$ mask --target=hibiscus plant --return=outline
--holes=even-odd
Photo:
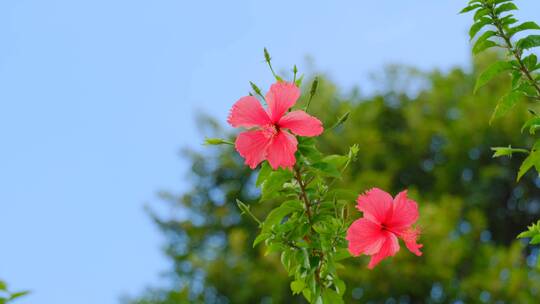
[[[413,227],[419,216],[418,205],[403,191],[394,198],[381,189],[340,189],[337,182],[350,163],[354,161],[359,151],[359,145],[352,145],[346,155],[325,155],[318,150],[316,137],[324,132],[330,132],[346,121],[348,113],[337,119],[331,127],[325,128],[320,120],[307,113],[311,100],[316,93],[318,82],[316,77],[310,88],[308,101],[302,109],[295,106],[301,94],[302,77],[297,79],[297,68],[293,69],[293,78],[290,82],[275,74],[271,64],[270,56],[265,48],[265,59],[276,80],[265,96],[255,84],[251,83],[254,92],[240,99],[233,105],[227,121],[232,127],[247,129],[238,134],[234,143],[218,138],[206,139],[207,144],[232,144],[252,170],[260,166],[256,186],[261,188],[260,203],[277,205],[264,219],[259,219],[250,210],[250,206],[241,201],[236,202],[241,211],[258,223],[260,233],[252,245],[265,244],[267,254],[276,253],[281,254],[281,262],[292,279],[290,286],[294,294],[301,293],[311,303],[343,303],[342,297],[346,289],[345,284],[338,276],[341,260],[352,256],[369,255],[371,259],[367,267],[371,269],[387,257],[394,256],[400,248],[398,239],[402,239],[409,250],[420,257],[422,245],[417,243],[420,229]]]
[[[461,13],[474,12],[474,22],[469,31],[470,39],[477,37],[472,50],[475,55],[492,48],[498,48],[504,51],[505,56],[494,63],[479,75],[475,87],[475,91],[488,84],[490,80],[499,75],[505,73],[510,76],[511,84],[509,92],[498,101],[489,123],[506,115],[517,103],[526,101],[531,103],[540,101],[540,64],[536,54],[532,51],[540,45],[540,36],[538,32],[540,27],[537,23],[530,21],[520,23],[512,13],[519,8],[510,0],[471,0]],[[497,147],[491,148],[494,152],[493,157],[510,156],[515,153],[527,155],[517,174],[518,182],[532,167],[540,174],[540,139],[534,138],[530,148]],[[529,109],[531,116],[523,125],[521,132],[528,131],[533,137],[540,126],[540,117],[534,109]],[[529,238],[531,244],[540,244],[540,221],[530,226],[528,230],[520,234],[518,238]]]

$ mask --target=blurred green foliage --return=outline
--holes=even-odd
[[[349,93],[341,91],[330,81],[320,78],[318,93],[311,102],[310,111],[330,127],[340,115],[350,110],[348,121],[330,132],[325,132],[317,147],[327,153],[345,154],[350,145],[359,144],[358,160],[351,165],[339,187],[352,189],[360,193],[372,187],[380,187],[394,194],[405,188],[410,188],[410,196],[419,203],[424,256],[416,257],[405,249],[370,271],[366,267],[368,257],[350,258],[344,261],[345,267],[339,270],[340,277],[348,284],[344,302],[378,303],[537,303],[540,298],[540,276],[535,268],[538,250],[514,238],[540,215],[540,182],[535,172],[528,172],[517,185],[515,175],[524,156],[493,158],[489,147],[510,144],[514,147],[530,146],[531,137],[516,133],[527,115],[527,106],[518,104],[514,112],[489,126],[488,122],[497,99],[508,89],[509,81],[501,75],[474,96],[475,73],[457,69],[444,73],[436,71],[424,73],[401,67],[389,67],[377,77],[379,93],[363,98],[356,89]],[[251,218],[241,215],[234,199],[248,203],[252,212],[262,219],[274,206],[273,202],[255,203],[260,193],[254,184],[258,173],[250,170],[231,146],[203,150],[186,150],[185,157],[192,165],[187,180],[191,188],[180,196],[169,193],[160,194],[174,211],[165,215],[150,213],[167,238],[166,254],[174,264],[169,275],[171,288],[150,288],[137,298],[125,301],[134,304],[210,303],[305,303],[301,296],[291,294],[287,275],[276,254],[264,255],[264,246],[251,247],[260,230]],[[222,129],[219,123],[207,118],[200,118],[204,136],[233,137]],[[477,61],[472,70],[484,69],[486,64]],[[483,58],[486,63],[494,58]]]

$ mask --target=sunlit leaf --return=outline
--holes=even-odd
[[[493,158],[504,156],[512,156],[513,153],[529,153],[529,151],[525,149],[513,148],[509,145],[508,147],[492,147],[491,150],[494,151]]]
[[[516,45],[518,48],[524,50],[540,46],[540,35],[530,35],[526,37],[519,40]]]
[[[509,2],[501,5],[495,10],[495,14],[498,15],[504,12],[515,10],[519,9],[518,8],[514,3]]]
[[[507,33],[510,36],[512,36],[519,32],[527,30],[539,30],[540,28],[540,26],[535,23],[536,22],[529,21],[527,22],[521,23],[520,25],[510,28]]]
[[[459,13],[460,14],[466,13],[474,10],[478,8],[483,7],[479,4],[473,4],[475,5],[470,5],[462,9]]]
[[[540,173],[540,141],[537,141],[535,145],[526,159],[525,159],[520,167],[517,177],[518,182],[524,174],[532,168],[535,167],[537,171],[539,171]]]
[[[510,71],[513,67],[513,66],[510,62],[506,61],[497,61],[497,62],[493,64],[480,74],[478,78],[475,86],[474,91],[475,92],[480,88],[485,85],[493,78],[499,74],[506,71]]]
[[[484,40],[477,42],[474,46],[472,51],[475,55],[485,50],[493,47],[498,46],[498,44],[490,40]]]
[[[521,98],[525,95],[520,91],[515,90],[511,92],[502,97],[496,106],[494,111],[490,119],[490,124],[496,119],[500,118],[507,114],[516,104],[519,100]]]
[[[293,293],[294,294],[298,294],[302,292],[305,287],[305,285],[304,281],[298,280],[294,280],[296,281],[291,282],[290,287]]]
[[[522,126],[521,131],[522,132],[527,129],[529,129],[529,133],[532,135],[534,135],[537,129],[540,128],[540,117],[534,117],[524,122],[526,123]]]
[[[263,223],[263,231],[268,231],[275,225],[281,223],[282,219],[286,216],[294,212],[303,210],[303,206],[301,202],[297,200],[292,200],[283,203],[278,207],[274,209],[269,213],[267,217]]]
[[[492,20],[490,18],[484,17],[480,19],[475,23],[471,26],[469,33],[470,39],[472,40],[476,35],[483,27],[487,25],[492,24]]]

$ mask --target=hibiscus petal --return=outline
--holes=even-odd
[[[251,96],[246,96],[238,100],[232,107],[228,117],[228,123],[234,127],[242,127],[249,128],[257,126],[260,126],[271,123],[270,119],[268,115],[259,102],[255,97]]]
[[[323,131],[322,124],[320,120],[300,110],[289,112],[279,120],[278,125],[282,128],[288,129],[293,133],[300,136],[316,136],[320,135]]]
[[[240,133],[236,139],[235,146],[240,155],[245,159],[245,163],[252,169],[253,169],[261,162],[265,159],[266,155],[266,151],[271,141],[271,138],[267,137],[264,131],[260,130],[255,130],[253,131],[248,131]]]
[[[381,247],[378,253],[374,254],[371,259],[368,265],[368,269],[372,269],[381,261],[387,257],[393,256],[400,250],[398,240],[395,234],[389,232],[385,232],[386,238],[385,236],[385,241]]]
[[[386,223],[389,227],[389,228],[398,230],[409,227],[411,225],[416,222],[419,216],[418,207],[417,203],[411,199],[407,198],[407,192],[406,190],[399,193],[395,198],[393,202],[393,210],[391,219]]]
[[[381,226],[363,218],[361,218],[353,222],[347,231],[346,239],[348,240],[348,248],[351,255],[356,256],[361,254],[372,255],[378,252],[386,239],[386,233],[381,228]]]
[[[277,82],[272,85],[270,89],[265,98],[268,104],[270,117],[274,123],[277,123],[280,119],[287,111],[291,107],[295,104],[300,95],[300,90],[295,84],[287,82]]]
[[[271,167],[275,170],[279,167],[288,168],[292,168],[296,162],[295,155],[294,155],[297,149],[297,141],[295,137],[288,132],[284,131],[279,131],[274,137],[267,150],[267,159]]]
[[[357,200],[357,209],[363,212],[365,218],[379,224],[386,222],[387,219],[391,217],[392,211],[392,203],[393,199],[389,194],[382,190],[377,188],[373,188],[365,192],[365,194],[359,196]]]
[[[420,250],[423,246],[422,244],[418,244],[417,241],[418,237],[420,233],[420,230],[416,228],[411,228],[398,235],[403,239],[408,250],[415,254],[415,255],[420,256],[423,254]]]

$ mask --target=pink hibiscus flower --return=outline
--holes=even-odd
[[[407,191],[402,191],[393,199],[391,195],[377,188],[373,188],[357,198],[357,209],[363,212],[363,217],[352,223],[347,232],[346,238],[349,243],[349,251],[352,255],[357,256],[361,254],[371,255],[371,259],[368,265],[369,270],[373,268],[382,260],[387,257],[395,255],[400,249],[398,238],[402,239],[409,250],[418,256],[422,255],[420,249],[423,245],[416,242],[419,235],[419,229],[411,227],[417,220],[419,216],[417,203],[407,197]]]
[[[301,110],[297,110],[287,113],[290,108],[295,104],[300,95],[300,89],[292,83],[284,82],[277,82],[272,85],[265,98],[269,108],[264,110],[258,99],[252,96],[241,97],[233,106],[228,117],[228,123],[234,127],[241,127],[253,129],[239,134],[235,142],[235,146],[240,155],[245,159],[245,163],[252,169],[266,159],[274,170],[279,167],[292,168],[296,162],[295,155],[297,148],[297,140],[293,134],[301,136],[316,136],[321,134],[323,130],[322,123],[316,118]]]

